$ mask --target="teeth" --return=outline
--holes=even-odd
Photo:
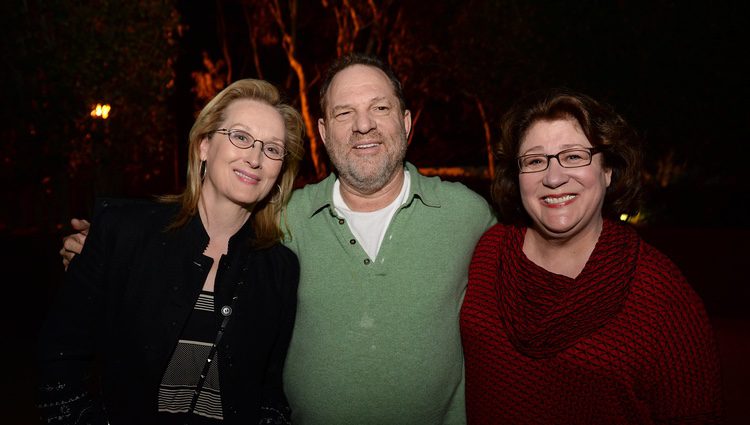
[[[242,173],[241,171],[235,170],[235,174],[245,179],[252,180],[260,180],[257,178],[255,178],[246,174]]]
[[[356,149],[364,149],[374,147],[378,145],[375,143],[372,144],[367,144],[355,146]]]
[[[567,196],[559,197],[546,197],[544,198],[544,202],[550,204],[557,204],[569,201],[575,197],[574,195],[565,195]]]

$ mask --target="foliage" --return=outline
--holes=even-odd
[[[131,194],[147,182],[153,190],[172,189],[175,183],[174,151],[176,146],[174,120],[167,106],[174,82],[173,63],[176,58],[179,21],[173,1],[147,0],[136,2],[121,0],[92,0],[77,2],[57,0],[6,1],[2,22],[12,36],[3,39],[3,58],[12,57],[12,63],[2,65],[8,76],[2,79],[2,91],[12,108],[3,108],[2,119],[13,126],[3,126],[4,171],[30,187],[18,188],[17,196],[24,196],[42,181],[46,189],[45,197],[32,199],[31,210],[43,210],[46,203],[92,205],[85,195],[114,193]],[[112,105],[108,120],[94,120],[89,112],[98,103]],[[51,213],[46,220],[57,224],[60,218]],[[65,199],[69,194],[86,199]],[[65,210],[63,219],[70,217]]]

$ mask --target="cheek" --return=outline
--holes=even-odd
[[[282,175],[283,164],[280,162],[276,162],[273,166],[268,168],[269,175],[273,180],[273,184],[276,184],[281,177]]]
[[[522,199],[525,195],[533,193],[538,185],[538,180],[534,174],[520,174],[518,182],[519,184],[519,189]]]
[[[220,143],[212,143],[207,146],[206,153],[209,160],[211,159],[215,160],[221,158],[226,158],[231,156],[234,152],[225,145]]]
[[[328,136],[328,142],[334,142],[343,138],[347,136],[347,134],[351,133],[351,125],[347,122],[339,122],[335,121],[327,130]]]

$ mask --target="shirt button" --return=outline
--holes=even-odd
[[[365,265],[369,265],[371,262],[372,261],[368,258],[369,259],[365,259],[364,262]]]
[[[221,314],[226,317],[226,316],[230,316],[232,313],[232,308],[229,306],[223,306],[220,311],[221,311]]]
[[[345,220],[340,218],[338,221],[339,224],[342,225],[345,223]]]
[[[349,243],[353,245],[356,244],[356,240],[354,239],[350,239]]]

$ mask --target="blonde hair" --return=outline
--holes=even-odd
[[[181,203],[181,209],[167,230],[179,228],[188,223],[197,212],[202,183],[200,151],[200,142],[216,131],[225,119],[225,111],[235,100],[248,99],[265,103],[275,108],[282,116],[285,126],[285,148],[288,154],[284,157],[281,173],[271,194],[256,204],[251,218],[256,237],[255,246],[265,247],[280,241],[284,234],[279,226],[281,211],[290,198],[294,183],[304,152],[303,142],[304,126],[300,114],[291,106],[282,102],[280,94],[276,87],[264,80],[250,79],[242,79],[231,84],[216,95],[200,112],[189,134],[189,146],[186,187],[181,194],[160,197],[161,201]]]

